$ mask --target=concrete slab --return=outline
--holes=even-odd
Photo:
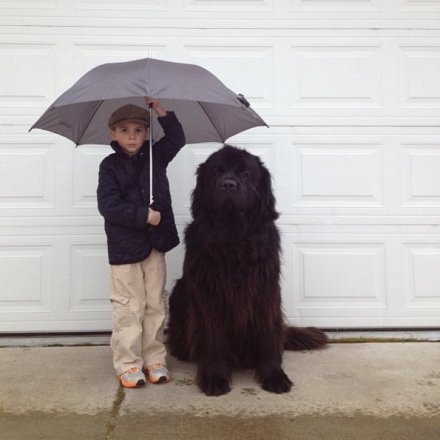
[[[422,417],[440,416],[440,345],[433,343],[378,343],[374,344],[332,344],[328,349],[312,352],[286,352],[284,359],[285,371],[296,384],[290,393],[278,395],[264,391],[254,379],[252,370],[235,372],[233,376],[233,390],[221,397],[208,397],[200,392],[194,382],[196,370],[194,364],[181,363],[171,358],[169,364],[174,380],[167,385],[149,385],[143,390],[127,390],[121,408],[121,413],[144,411],[151,414],[157,412],[189,413],[199,416],[241,416],[246,417],[272,415],[287,415],[293,417],[305,415],[332,415],[345,416],[362,415],[383,417],[408,415]]]
[[[95,414],[102,411],[110,411],[116,394],[119,387],[114,375],[111,351],[110,347],[57,347],[39,348],[0,348],[0,411],[9,414],[20,414],[38,411],[36,412],[67,414]]]
[[[254,379],[252,370],[241,371],[233,373],[233,390],[225,396],[208,397],[200,392],[194,382],[196,366],[170,358],[169,363],[174,379],[171,383],[130,390],[120,388],[113,372],[110,346],[64,347],[0,348],[0,438],[5,440],[74,439],[133,440],[159,437],[163,440],[218,440],[225,439],[254,440],[272,438],[283,440],[440,440],[440,346],[437,342],[407,343],[332,344],[328,349],[316,352],[285,352],[284,367],[296,384],[290,394],[276,395],[263,391]]]

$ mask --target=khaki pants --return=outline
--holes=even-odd
[[[165,310],[164,291],[166,275],[165,254],[153,249],[148,258],[138,263],[119,265],[111,265],[112,311],[113,330],[111,339],[114,367],[118,375],[134,367],[141,369],[155,363],[166,364],[166,349],[163,343],[163,332],[165,317]]]

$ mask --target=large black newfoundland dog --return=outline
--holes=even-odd
[[[196,185],[192,198],[193,222],[187,226],[185,233],[186,249],[182,278],[177,281],[170,299],[170,316],[168,340],[172,354],[182,360],[196,361],[198,365],[197,382],[202,391],[208,395],[221,395],[230,391],[231,369],[235,367],[255,368],[257,378],[265,390],[277,393],[290,392],[292,383],[281,367],[283,348],[290,350],[316,349],[327,343],[326,335],[318,329],[289,327],[284,324],[282,314],[279,278],[280,274],[280,236],[274,222],[277,217],[269,172],[257,157],[243,150],[227,145],[212,155],[198,168]]]

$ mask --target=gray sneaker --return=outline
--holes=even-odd
[[[170,374],[168,370],[166,365],[160,363],[156,363],[147,367],[146,372],[149,382],[155,384],[163,383],[168,382],[171,380]]]
[[[146,384],[146,378],[144,374],[139,368],[133,368],[118,376],[120,381],[121,385],[127,388],[134,388],[142,386]]]

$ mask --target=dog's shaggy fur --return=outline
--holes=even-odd
[[[202,391],[208,395],[220,395],[230,391],[231,369],[235,367],[255,368],[257,378],[265,390],[277,393],[290,392],[292,383],[281,367],[283,348],[290,350],[312,349],[322,347],[327,341],[325,334],[318,329],[289,327],[284,324],[282,314],[279,278],[280,274],[280,237],[274,222],[277,217],[269,172],[257,157],[243,150],[226,146],[213,154],[198,168],[197,181],[192,200],[193,221],[185,231],[186,249],[182,278],[177,281],[170,299],[169,343],[172,354],[183,360],[195,361],[198,365],[197,382]]]

